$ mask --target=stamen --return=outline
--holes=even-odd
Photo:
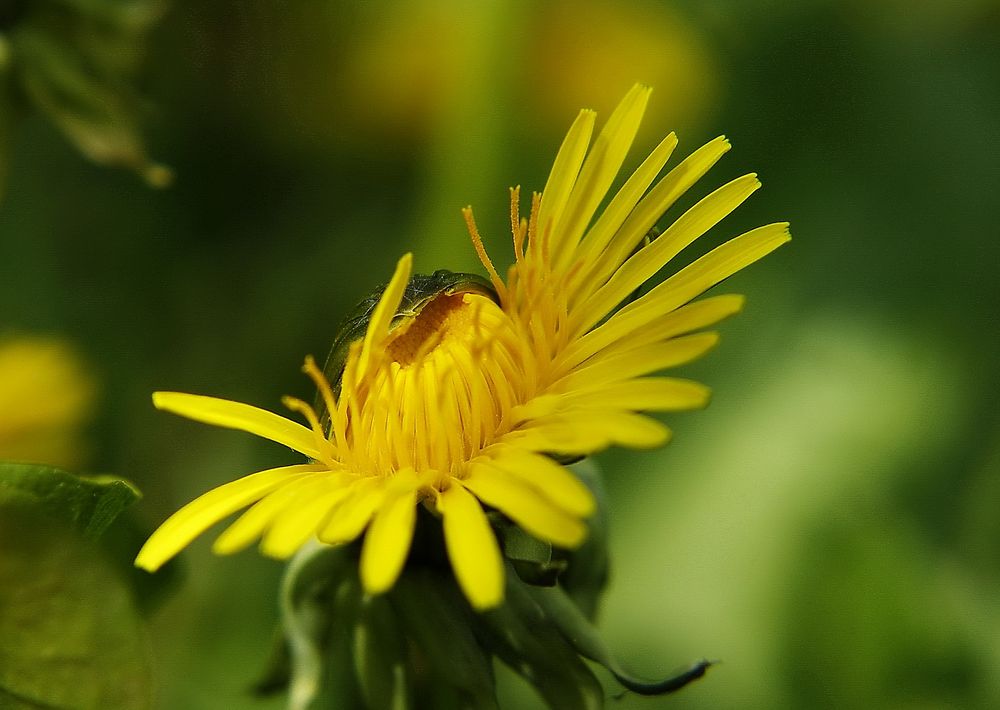
[[[519,286],[521,279],[521,269],[527,265],[526,260],[519,263],[512,264],[508,267],[507,276],[508,292],[513,300],[520,291]],[[517,303],[510,300],[503,300],[500,305],[504,310],[510,312],[513,316],[517,311]]]
[[[523,247],[523,243],[526,227],[526,222],[520,218],[519,213],[520,191],[520,185],[510,189],[511,201],[511,213],[510,213],[513,242],[516,262],[520,262],[524,260]]]
[[[456,348],[453,354],[454,359],[455,373],[459,381],[460,387],[456,387],[456,393],[466,447],[465,454],[466,461],[472,457],[482,444],[482,426],[483,422],[477,405],[481,406],[490,404],[489,397],[483,397],[481,392],[476,391],[477,384],[481,386],[482,378],[477,376],[474,362],[477,357],[472,351],[466,351]]]
[[[378,462],[377,470],[384,471],[397,471],[401,469],[395,456],[395,444],[394,430],[398,423],[398,405],[393,396],[393,381],[392,364],[388,364],[380,370],[379,387],[375,397],[377,416],[373,418],[373,423],[369,439],[372,443],[374,457]]]
[[[411,377],[407,379],[412,391],[406,396],[411,403],[414,414],[413,419],[413,427],[414,457],[418,470],[423,470],[431,468],[432,444],[428,441],[427,422],[426,414],[431,410],[426,399],[423,380],[424,380],[424,367],[417,367],[412,370]]]
[[[356,341],[350,347],[342,380],[342,399],[346,400],[348,407],[341,410],[344,424],[345,434],[351,436],[347,450],[353,454],[357,448],[358,440],[358,428],[361,423],[361,394],[357,375],[359,354],[361,349],[361,341]]]
[[[329,382],[322,371],[318,367],[316,362],[312,355],[306,356],[302,371],[312,379],[320,394],[326,407],[329,418],[332,426],[338,408],[336,399]]]
[[[388,434],[395,456],[397,469],[413,468],[412,457],[407,445],[407,438],[404,434],[403,423],[402,419],[404,415],[402,411],[406,406],[400,395],[399,387],[402,369],[398,363],[390,363],[387,373],[387,394],[390,413],[388,417]]]
[[[448,443],[446,465],[441,467],[442,471],[450,471],[457,468],[463,460],[465,445],[465,428],[462,421],[458,399],[459,395],[457,389],[461,386],[460,377],[456,372],[454,360],[443,363],[443,369],[438,372],[438,377],[441,384],[438,394],[438,411],[445,414],[440,420],[455,422],[458,426],[461,433],[457,436],[455,432],[440,431],[439,435]]]
[[[498,294],[503,298],[506,292],[506,288],[503,282],[500,278],[486,250],[476,225],[471,207],[465,207],[462,212],[465,222],[475,249],[481,262],[486,269],[490,277],[492,283]]]
[[[527,236],[528,250],[537,254],[540,246],[537,239],[537,224],[542,194],[534,191],[532,197],[532,204],[528,223]]]
[[[452,437],[451,432],[443,431],[441,427],[443,416],[442,385],[443,381],[440,374],[437,370],[435,359],[431,359],[426,362],[423,374],[424,418],[426,429],[426,445],[429,450],[430,462],[430,468],[440,471],[448,471],[448,456]]]
[[[292,411],[303,415],[309,423],[315,438],[315,442],[319,451],[327,454],[326,458],[323,459],[323,463],[330,465],[333,463],[332,448],[331,442],[326,438],[314,409],[310,405],[299,399],[289,396],[284,396],[282,400],[283,405]]]

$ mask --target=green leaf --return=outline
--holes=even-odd
[[[96,501],[47,489],[49,496],[33,500],[34,489],[23,490],[11,487],[10,466],[4,466],[0,531],[0,707],[12,710],[47,708],[86,710],[125,708],[141,710],[151,707],[151,664],[145,631],[128,585],[115,563],[79,531],[96,520],[95,529],[99,528],[110,507],[118,506],[99,495]],[[50,514],[68,501],[77,518],[60,520]],[[73,490],[73,481],[67,481],[65,487]]]
[[[704,675],[711,663],[704,660],[697,661],[684,671],[658,681],[646,681],[636,678],[624,670],[613,655],[600,634],[570,597],[559,587],[548,588],[532,587],[525,590],[538,605],[546,617],[572,645],[577,653],[602,665],[610,671],[621,684],[631,691],[646,695],[659,695],[674,692]]]
[[[117,518],[122,511],[136,501],[141,495],[133,485],[125,480],[111,476],[84,477],[72,474],[48,466],[0,462],[0,506],[15,503],[34,506],[53,518],[65,521],[74,526],[88,538],[96,538]]]
[[[138,100],[129,89],[124,77],[104,74],[93,66],[100,58],[86,46],[90,42],[96,47],[110,39],[90,38],[85,30],[79,32],[75,42],[44,23],[21,25],[9,39],[18,61],[20,86],[30,103],[49,118],[88,159],[100,164],[124,166],[136,170],[151,186],[162,187],[170,182],[169,170],[149,160],[140,132]]]

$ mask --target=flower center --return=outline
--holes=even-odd
[[[362,464],[359,468],[380,475],[406,469],[440,474],[438,485],[447,485],[448,476],[463,476],[464,465],[510,427],[510,411],[525,395],[524,355],[520,352],[515,329],[507,314],[488,297],[475,293],[436,296],[413,318],[396,326],[390,333],[378,362],[366,376],[359,408],[345,422],[345,430],[351,441],[349,457]]]
[[[466,296],[471,294],[440,295],[425,305],[419,314],[396,328],[387,347],[387,351],[391,359],[403,366],[409,366],[429,355],[445,340],[451,338],[462,338],[470,329],[474,316],[472,310],[466,302]]]

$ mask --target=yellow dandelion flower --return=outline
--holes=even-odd
[[[645,239],[657,220],[730,148],[724,137],[706,144],[654,183],[678,141],[667,135],[597,215],[630,147],[650,95],[646,86],[631,89],[591,146],[595,113],[582,110],[562,144],[543,192],[534,194],[529,218],[519,216],[519,190],[510,191],[514,262],[502,280],[486,253],[469,209],[464,212],[472,240],[493,286],[456,286],[402,307],[411,279],[411,255],[405,254],[372,310],[365,330],[347,349],[342,371],[330,373],[333,385],[310,358],[304,368],[321,390],[322,411],[287,397],[284,404],[306,418],[309,427],[246,404],[187,394],[160,391],[153,396],[156,407],[211,424],[247,431],[293,448],[311,461],[256,473],[214,489],[178,511],[155,532],[137,556],[136,565],[154,571],[214,523],[251,505],[215,542],[216,553],[235,552],[260,539],[263,553],[285,559],[314,537],[333,545],[351,542],[363,534],[359,571],[366,592],[381,593],[392,587],[407,559],[420,502],[440,516],[447,550],[457,581],[474,607],[484,610],[503,601],[504,570],[500,548],[484,509],[497,509],[532,535],[563,548],[575,548],[587,537],[587,518],[596,506],[591,492],[557,458],[590,454],[614,445],[641,448],[660,446],[670,438],[668,428],[642,413],[697,409],[708,402],[708,388],[692,381],[653,374],[696,359],[715,345],[718,335],[701,330],[740,310],[743,297],[727,294],[692,302],[697,296],[790,239],[785,222],[757,228],[719,246],[630,302],[630,296],[678,253],[730,213],[761,185],[753,174],[738,178],[706,196],[652,241]]]
[[[66,341],[54,337],[9,335],[0,337],[0,460],[40,463],[69,468],[77,467],[86,457],[88,449],[84,430],[92,417],[97,391],[97,384],[78,354]]]

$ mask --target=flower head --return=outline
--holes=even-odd
[[[66,467],[78,467],[86,457],[87,447],[84,432],[92,416],[97,392],[97,384],[85,364],[69,343],[57,338],[36,336],[2,336],[0,340],[0,460],[42,463]]]
[[[521,219],[518,188],[510,191],[514,262],[503,279],[486,253],[469,209],[464,212],[474,245],[489,276],[490,286],[460,279],[436,291],[413,289],[410,254],[399,260],[394,275],[366,315],[368,324],[323,373],[310,358],[304,367],[321,392],[321,410],[287,397],[284,404],[304,417],[309,427],[245,404],[187,394],[160,392],[154,395],[155,406],[207,423],[245,430],[286,445],[307,456],[311,462],[259,472],[212,490],[178,511],[151,536],[135,563],[154,571],[209,526],[252,504],[214,543],[217,553],[235,552],[262,537],[262,552],[284,559],[314,537],[330,545],[351,542],[364,533],[360,564],[362,584],[372,594],[391,588],[408,557],[419,503],[441,517],[447,552],[459,584],[474,607],[486,609],[502,601],[504,570],[500,548],[484,509],[496,509],[532,535],[560,547],[574,548],[584,540],[595,503],[591,491],[557,460],[590,454],[614,445],[645,449],[666,443],[670,430],[642,412],[686,410],[704,406],[709,390],[688,380],[653,374],[696,359],[714,346],[718,335],[702,330],[741,309],[743,297],[723,294],[692,303],[698,295],[789,240],[786,223],[767,225],[730,240],[631,301],[630,297],[678,253],[731,212],[761,185],[753,174],[738,178],[705,197],[652,240],[647,238],[659,217],[730,148],[724,137],[706,144],[653,184],[677,143],[673,133],[663,140],[597,215],[633,140],[649,96],[647,87],[632,88],[591,146],[595,113],[582,110],[563,141],[543,193],[533,195],[528,219]]]

